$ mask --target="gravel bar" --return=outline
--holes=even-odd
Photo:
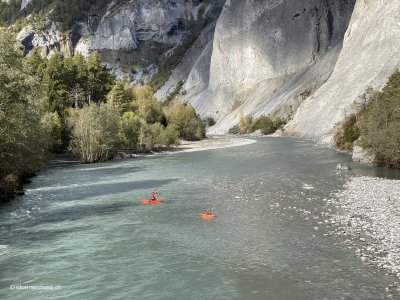
[[[400,279],[400,181],[370,177],[353,177],[345,184],[345,190],[335,195],[333,202],[337,204],[340,208],[340,212],[331,217],[331,222],[336,224],[336,234],[344,236],[350,236],[354,239],[358,240],[357,245],[356,253],[364,262],[378,266],[395,275]]]

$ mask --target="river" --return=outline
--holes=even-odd
[[[392,172],[351,163],[348,156],[318,147],[309,142],[287,138],[259,138],[255,144],[238,147],[86,165],[61,166],[52,168],[38,175],[26,187],[26,194],[0,207],[0,299],[7,299],[293,299],[386,299],[385,288],[395,281],[393,277],[364,263],[336,237],[331,236],[321,214],[335,211],[326,202],[332,192],[340,190],[349,175],[393,176]],[[147,196],[153,187],[157,187],[166,203],[158,205],[139,205],[140,199]],[[211,220],[200,219],[197,214],[211,207],[218,217]],[[353,168],[350,172],[339,172],[334,168],[340,162],[352,164]],[[28,286],[55,286],[55,290],[27,290]]]

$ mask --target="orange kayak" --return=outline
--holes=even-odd
[[[164,200],[162,199],[154,199],[156,200],[150,199],[143,199],[142,201],[141,199],[141,204],[153,204],[164,203]]]
[[[217,215],[211,214],[211,215],[204,213],[200,213],[199,216],[204,219],[211,219],[215,217]]]

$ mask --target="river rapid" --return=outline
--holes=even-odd
[[[349,176],[365,175],[392,177],[396,175],[388,170],[366,167],[351,162],[348,156],[318,147],[309,142],[286,138],[259,138],[256,143],[238,147],[110,162],[92,165],[57,166],[41,173],[26,186],[26,194],[0,207],[0,299],[253,299],[289,300],[330,299],[385,299],[399,296],[387,293],[388,288],[396,278],[362,262],[351,249],[347,249],[341,239],[332,235],[330,226],[323,220],[338,209],[326,203],[330,195],[342,189]],[[140,199],[146,197],[153,187],[157,187],[165,203],[157,205],[140,205]],[[211,220],[199,219],[198,214],[210,207],[218,216]],[[350,163],[353,170],[339,172],[335,168],[338,163]],[[35,290],[35,286],[43,286],[54,290]]]

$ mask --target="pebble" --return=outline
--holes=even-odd
[[[393,273],[400,278],[400,181],[362,176],[364,177],[353,177],[346,183],[344,191],[336,193],[331,202],[340,209],[338,213],[332,214],[329,219],[331,223],[336,225],[336,235],[346,235],[348,234],[360,242],[363,249],[357,249],[356,254],[364,261],[372,262],[376,265],[383,268],[388,272]],[[346,240],[345,243],[348,247],[353,244],[350,240]],[[365,236],[370,237],[367,242]]]

